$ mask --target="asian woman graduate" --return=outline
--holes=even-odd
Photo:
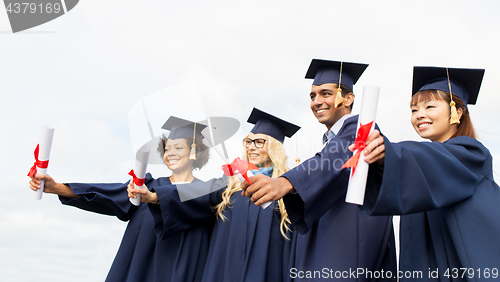
[[[74,183],[64,184],[55,182],[50,176],[37,175],[30,181],[31,189],[35,190],[40,188],[40,180],[45,180],[45,192],[59,195],[59,199],[63,204],[77,207],[81,209],[107,215],[112,215],[121,220],[129,222],[118,251],[107,277],[106,281],[126,282],[149,281],[161,282],[170,281],[200,281],[208,250],[210,224],[180,225],[171,228],[169,237],[160,241],[155,235],[155,222],[148,208],[148,204],[154,206],[158,200],[154,193],[143,198],[139,207],[131,204],[127,190],[128,183],[112,183],[93,184]],[[194,131],[194,123],[175,117],[170,117],[163,127],[171,131],[168,137],[161,140],[159,145],[167,166],[172,172],[171,177],[162,177],[155,179],[148,172],[145,179],[145,185],[150,188],[167,185],[177,181],[190,182],[200,181],[193,177],[192,170],[202,168],[209,160],[209,150],[203,143],[199,132],[204,127],[198,124],[198,130]],[[193,139],[196,146],[196,161],[189,158]]]
[[[228,180],[229,184],[214,192],[210,193],[208,201],[197,206],[178,203],[175,190],[172,186],[160,187],[155,188],[159,198],[160,206],[165,205],[165,209],[150,209],[157,223],[157,232],[159,227],[168,233],[174,217],[179,224],[186,222],[197,222],[202,223],[216,219],[210,239],[210,245],[202,280],[211,282],[228,281],[234,282],[241,281],[248,281],[269,282],[280,281],[284,280],[284,260],[288,260],[288,255],[291,235],[287,225],[287,215],[282,202],[274,202],[266,209],[256,206],[246,197],[241,195],[240,182],[234,175]],[[251,170],[254,175],[262,173],[276,178],[288,170],[287,161],[283,145],[285,136],[291,137],[300,127],[254,108],[247,122],[255,125],[249,134],[243,140],[245,152],[242,158],[259,167],[259,170]]]
[[[500,265],[500,189],[493,179],[491,153],[476,139],[467,104],[475,104],[484,72],[482,69],[464,69],[429,67],[414,67],[413,96],[410,104],[412,125],[420,136],[433,142],[416,142],[410,141],[393,143],[376,131],[370,135],[365,153],[366,159],[371,165],[363,209],[373,215],[401,215],[400,238],[401,243],[400,258],[400,281],[497,281]]]

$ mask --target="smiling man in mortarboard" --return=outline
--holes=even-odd
[[[354,100],[353,86],[367,67],[367,64],[361,64],[313,59],[307,72],[306,78],[314,79],[310,94],[311,102],[310,107],[318,121],[327,127],[327,132],[323,135],[324,148],[313,157],[276,179],[267,178],[261,175],[250,178],[252,186],[245,182],[242,186],[245,194],[257,205],[273,200],[283,199],[293,227],[295,244],[291,253],[296,255],[290,258],[286,271],[292,279],[303,279],[309,280],[328,278],[350,279],[354,281],[395,281],[397,276],[395,258],[394,237],[391,216],[372,217],[365,214],[356,205],[345,203],[345,198],[350,171],[341,169],[342,165],[352,154],[347,148],[355,139],[358,117],[350,114]],[[381,275],[391,271],[391,275]]]

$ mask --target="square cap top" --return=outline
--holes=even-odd
[[[254,107],[247,121],[248,122],[256,125],[252,128],[251,132],[255,134],[259,133],[264,134],[271,136],[276,139],[282,143],[284,142],[285,136],[290,137],[294,135],[300,128],[300,127],[294,124],[288,122],[277,117],[262,111]]]
[[[173,116],[171,116],[164,124],[161,129],[170,130],[168,137],[168,139],[175,139],[184,138],[182,139],[192,138],[196,134],[196,137],[200,136],[203,138],[201,131],[206,128],[206,125],[196,122],[196,133],[195,132],[195,122],[190,121],[180,118]]]
[[[347,62],[336,61],[332,61],[317,59],[313,59],[306,74],[305,78],[314,79],[313,85],[321,85],[327,83],[334,83],[338,84],[340,79],[340,84],[348,87],[352,90],[354,85],[368,66],[368,64],[355,63]],[[342,75],[341,77],[340,70],[342,64]]]
[[[451,87],[451,92],[460,98],[465,105],[470,104],[475,104],[477,99],[484,74],[485,69],[448,68]],[[445,67],[434,67],[414,66],[412,96],[420,91],[427,90],[440,90],[450,92],[448,84],[447,72]]]

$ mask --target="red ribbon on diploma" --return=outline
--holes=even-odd
[[[145,180],[145,178],[138,178],[135,174],[134,170],[132,169],[128,174],[133,177],[133,181],[136,186],[142,186],[144,184]]]
[[[355,154],[342,166],[342,169],[349,167],[353,168],[352,169],[352,173],[354,174],[356,168],[358,163],[361,152],[365,149],[366,145],[366,141],[370,132],[373,122],[372,120],[370,123],[364,125],[360,123],[360,127],[358,130],[357,135],[355,139],[355,144],[354,149],[357,150]]]
[[[222,165],[222,171],[223,169],[225,175],[228,176],[233,176],[237,174],[241,174],[246,181],[251,185],[253,185],[250,181],[247,175],[247,170],[259,169],[258,167],[254,165],[247,161],[242,160],[238,157],[237,156],[231,164]]]
[[[48,167],[49,160],[44,161],[40,161],[38,158],[39,152],[39,145],[38,143],[34,151],[34,153],[35,161],[33,166],[31,167],[29,172],[27,176],[31,177],[33,178],[37,173],[37,167],[44,169]]]

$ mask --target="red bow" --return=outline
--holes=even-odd
[[[37,173],[37,167],[44,169],[48,167],[49,160],[44,161],[40,161],[38,158],[39,152],[39,144],[37,144],[35,151],[34,149],[34,154],[35,160],[34,165],[31,167],[29,172],[27,176],[31,177],[33,178]]]
[[[136,186],[142,186],[144,184],[145,180],[145,178],[138,178],[135,174],[134,170],[132,169],[128,174],[133,177],[133,181]]]
[[[260,169],[258,167],[254,165],[247,161],[242,160],[238,157],[234,159],[234,161],[229,164],[223,165],[222,168],[223,171],[226,176],[233,176],[237,174],[241,174],[246,181],[251,185],[253,185],[248,178],[247,173],[248,170],[256,169]]]
[[[372,120],[370,123],[366,124],[365,125],[361,124],[356,136],[354,149],[357,150],[355,154],[342,166],[342,169],[349,167],[353,168],[352,169],[352,173],[354,174],[356,168],[358,163],[361,152],[365,149],[366,145],[366,141],[370,132],[373,122]]]

